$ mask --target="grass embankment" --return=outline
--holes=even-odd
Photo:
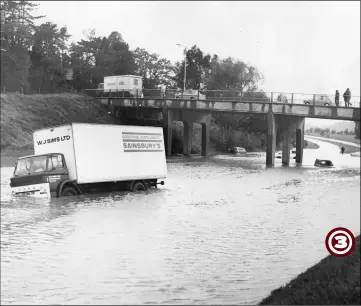
[[[311,149],[318,149],[319,147],[319,145],[311,141],[307,140],[307,146],[304,148]]]
[[[356,239],[356,248],[349,256],[342,258],[338,258],[330,255],[300,275],[285,286],[273,291],[270,295],[261,302],[260,305],[318,305],[360,305],[360,235]]]
[[[331,134],[329,138],[332,139],[344,141],[349,142],[360,144],[360,139],[356,138],[355,139],[355,135],[351,135],[337,134]]]
[[[1,94],[1,165],[4,166],[12,165],[18,156],[33,154],[33,143],[32,134],[34,130],[73,122],[88,123],[104,123],[113,124],[115,119],[107,114],[107,110],[99,104],[96,100],[84,95],[63,93],[61,94],[24,95],[18,94]]]

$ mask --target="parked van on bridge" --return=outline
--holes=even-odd
[[[18,159],[10,184],[13,195],[28,195],[53,197],[72,196],[99,191],[117,191],[121,190],[140,191],[152,187],[156,188],[158,184],[165,185],[162,180],[159,184],[158,180],[166,178],[167,170],[164,146],[163,131],[160,127],[126,126],[116,125],[72,123],[66,125],[34,131],[33,138],[35,155],[27,156]]]
[[[326,106],[335,106],[335,105],[327,95],[315,95],[315,101],[311,100],[304,100],[304,104],[311,105]]]
[[[126,97],[136,97],[143,98],[143,80],[142,76],[130,75],[120,75],[116,76],[104,76],[104,83],[99,83],[96,92],[98,97],[107,97],[111,96]]]
[[[178,99],[183,99],[188,100],[186,99],[195,100],[206,100],[206,96],[202,94],[197,90],[186,90],[184,91],[178,92],[175,94],[175,98]]]

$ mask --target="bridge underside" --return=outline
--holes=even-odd
[[[291,134],[295,134],[296,144],[296,163],[302,163],[304,142],[304,128],[305,118],[312,118],[360,121],[360,108],[346,108],[325,106],[272,103],[250,102],[223,102],[166,100],[158,99],[154,100],[144,99],[123,99],[113,98],[111,99],[101,99],[101,104],[107,104],[112,113],[124,124],[129,117],[156,121],[163,126],[166,146],[166,154],[171,156],[172,140],[172,127],[174,121],[182,121],[184,126],[183,137],[183,153],[186,155],[191,155],[193,123],[202,123],[202,147],[201,152],[203,156],[208,155],[209,150],[211,114],[214,112],[230,113],[234,114],[241,113],[258,114],[267,116],[267,144],[266,165],[273,165],[275,156],[276,144],[276,131],[280,131],[282,138],[282,164],[289,165],[290,153],[292,147]]]

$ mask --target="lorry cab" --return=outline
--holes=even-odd
[[[18,195],[51,196],[58,196],[64,182],[69,181],[69,175],[64,155],[60,153],[47,153],[49,154],[27,156],[19,158],[16,163],[14,173],[10,180],[10,186],[12,189],[12,195]]]

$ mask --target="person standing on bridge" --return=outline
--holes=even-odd
[[[335,97],[335,103],[338,108],[339,105],[339,97],[340,95],[338,90],[336,90]]]
[[[348,107],[353,104],[350,103],[351,97],[351,90],[350,92],[349,88],[347,88],[346,93],[347,93],[347,97]]]
[[[347,90],[344,92],[343,96],[345,104],[345,107],[348,107],[353,104],[350,103],[351,96],[351,93],[348,87]]]

